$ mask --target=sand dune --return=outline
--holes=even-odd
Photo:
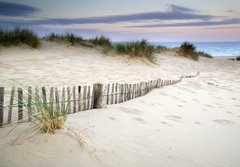
[[[154,90],[145,96],[120,104],[108,106],[103,109],[98,109],[69,115],[66,124],[66,128],[58,131],[55,135],[45,134],[38,132],[32,136],[25,135],[16,142],[12,143],[16,136],[32,126],[28,124],[22,124],[6,138],[6,134],[14,127],[7,127],[0,130],[0,166],[52,166],[117,166],[127,166],[131,167],[135,166],[168,167],[183,166],[200,167],[204,166],[215,167],[239,167],[240,163],[240,72],[240,63],[222,59],[200,59],[199,63],[183,58],[175,57],[173,53],[168,52],[158,55],[158,65],[150,65],[142,60],[134,60],[127,57],[105,56],[96,51],[84,48],[78,48],[50,43],[46,43],[40,50],[33,50],[17,48],[3,49],[0,56],[1,84],[9,88],[11,84],[30,85],[60,86],[92,83],[100,81],[104,83],[113,82],[132,82],[157,78],[168,78],[200,72],[199,77],[186,79],[175,85]],[[80,140],[87,142],[81,144]]]

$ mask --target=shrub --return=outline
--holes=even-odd
[[[40,43],[39,37],[32,31],[28,29],[22,29],[17,27],[12,30],[6,30],[0,29],[0,45],[4,46],[17,45],[21,44],[22,43],[26,44],[34,48],[35,48],[39,47]]]
[[[65,105],[65,98],[62,98],[62,100],[61,105],[56,103],[55,102],[53,98],[49,98],[49,101],[46,100],[46,95],[45,97],[43,93],[41,93],[36,89],[35,93],[29,93],[28,91],[24,90],[25,94],[27,94],[27,96],[23,96],[23,100],[20,102],[25,105],[31,103],[30,108],[31,108],[31,112],[29,113],[28,111],[28,116],[34,124],[36,124],[43,132],[48,133],[54,133],[56,129],[60,129],[64,124],[67,117],[67,115],[70,110],[70,99],[71,98],[67,99],[67,105]],[[27,118],[23,118],[23,120],[28,118],[26,117]],[[30,99],[27,97],[31,97]]]
[[[84,41],[82,37],[79,37],[71,33],[67,33],[63,35],[55,34],[56,33],[52,33],[48,35],[43,38],[50,41],[64,41],[68,42],[72,45],[75,45],[77,43],[81,44]]]
[[[198,60],[198,56],[199,56],[196,52],[196,48],[193,44],[188,42],[184,42],[184,44],[183,42],[179,48],[178,47],[178,52],[181,56],[188,57],[194,60]]]
[[[109,38],[108,38],[104,36],[99,36],[101,37],[97,37],[93,39],[91,39],[89,40],[93,43],[92,44],[103,47],[109,46],[113,45],[112,44]]]
[[[240,56],[237,56],[236,59],[238,61],[240,61]]]
[[[150,45],[144,38],[143,40],[134,42],[130,42],[120,43],[115,44],[115,49],[118,54],[125,54],[129,55],[133,57],[145,57],[152,62],[156,61],[155,60],[154,53],[155,51],[154,46]]]
[[[160,53],[164,51],[171,50],[171,49],[167,47],[162,45],[157,45],[159,46],[155,46],[155,51],[156,53]]]
[[[198,56],[208,58],[212,58],[214,57],[209,54],[202,51],[198,51],[200,52],[197,52]]]
[[[107,55],[113,52],[115,52],[115,49],[113,45],[109,46],[105,46],[102,51],[102,53]]]

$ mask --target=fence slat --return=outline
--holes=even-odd
[[[115,95],[116,93],[115,98],[115,103],[113,104],[118,104],[119,102],[117,101],[119,101],[118,97],[117,93],[118,95],[119,84],[117,82],[115,85]]]
[[[10,99],[9,107],[8,116],[8,123],[11,123],[12,115],[13,104],[14,100],[15,88],[13,85],[11,92]]]
[[[61,110],[62,112],[65,111],[65,88],[62,88],[62,93],[61,106]]]
[[[4,112],[3,114],[4,110],[4,87],[0,87],[0,127],[4,126],[3,125],[3,120],[4,114],[3,116]]]
[[[107,87],[107,104],[110,104],[109,97],[110,88],[110,84],[108,84]]]
[[[83,91],[83,111],[87,110],[86,109],[86,96],[87,90],[87,86],[84,86]]]
[[[139,83],[137,83],[137,97],[139,97]]]
[[[111,104],[115,103],[114,102],[114,82],[112,85],[111,98]],[[116,87],[117,87],[117,86],[116,85]]]
[[[127,102],[129,100],[128,97],[129,88],[129,84],[126,84],[125,93],[125,98]]]
[[[87,110],[91,109],[90,108],[90,86],[88,86],[87,100]]]
[[[81,86],[78,86],[78,111],[81,111]]]
[[[68,105],[68,113],[71,113],[71,92],[70,87],[67,87],[67,91]]]
[[[55,95],[56,109],[58,113],[60,110],[60,106],[59,101],[60,103],[59,97],[59,93],[57,88],[55,88]]]
[[[45,108],[47,108],[47,101],[46,92],[46,88],[44,87],[42,87],[42,97],[43,103]]]
[[[28,102],[27,106],[28,110],[28,120],[29,122],[32,121],[32,87],[28,87]]]
[[[103,88],[103,84],[94,84],[93,93],[93,100],[94,98],[93,103],[93,108],[95,109],[104,107],[103,106],[103,94],[102,90]]]
[[[50,106],[53,106],[54,100],[54,88],[52,86],[50,89],[49,103]]]
[[[23,93],[22,88],[18,88],[18,122],[22,121],[23,117]]]
[[[76,88],[77,87],[73,86],[73,95],[72,93],[73,99],[73,113],[76,113]]]
[[[127,101],[127,93],[126,95],[127,91],[127,84],[124,84],[124,93],[123,91],[124,95],[123,93],[124,97],[124,102]]]

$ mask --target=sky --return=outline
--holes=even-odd
[[[70,32],[85,38],[89,38],[102,35],[109,37],[113,41],[129,41],[138,40],[143,38],[147,39],[151,42],[184,42],[182,41],[197,42],[240,41],[240,0],[201,0],[197,1],[191,0],[123,0],[119,1],[109,0],[43,0],[39,1],[33,0],[0,0],[0,23],[1,27],[10,29],[17,26],[31,29],[40,35],[45,35],[51,33],[63,33]]]

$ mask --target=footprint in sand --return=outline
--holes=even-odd
[[[193,122],[198,125],[203,125],[201,124],[203,123],[199,122],[195,121],[197,122]]]
[[[134,114],[140,114],[140,111],[135,109],[127,108],[121,107],[120,110],[127,113]]]
[[[112,117],[107,117],[112,120],[116,120],[116,118]]]
[[[232,97],[231,99],[233,100],[237,100],[237,98]]]
[[[165,117],[170,120],[173,121],[177,122],[181,122],[182,121],[182,117],[181,117],[174,115],[166,115]]]
[[[224,125],[231,125],[235,123],[230,120],[224,119],[217,119],[212,121],[214,121],[214,122]]]
[[[194,101],[198,101],[198,99],[194,98],[191,99]]]
[[[208,104],[203,105],[207,107],[213,108],[213,106]]]
[[[183,106],[181,105],[176,105],[180,108],[183,108]]]
[[[186,101],[185,100],[181,100],[182,103],[186,103]]]
[[[143,120],[145,119],[138,118],[134,118],[131,120],[137,121],[137,122],[142,124],[146,124],[147,123]]]
[[[159,121],[159,123],[160,123],[167,126],[171,126],[172,125],[167,122],[163,121]]]

